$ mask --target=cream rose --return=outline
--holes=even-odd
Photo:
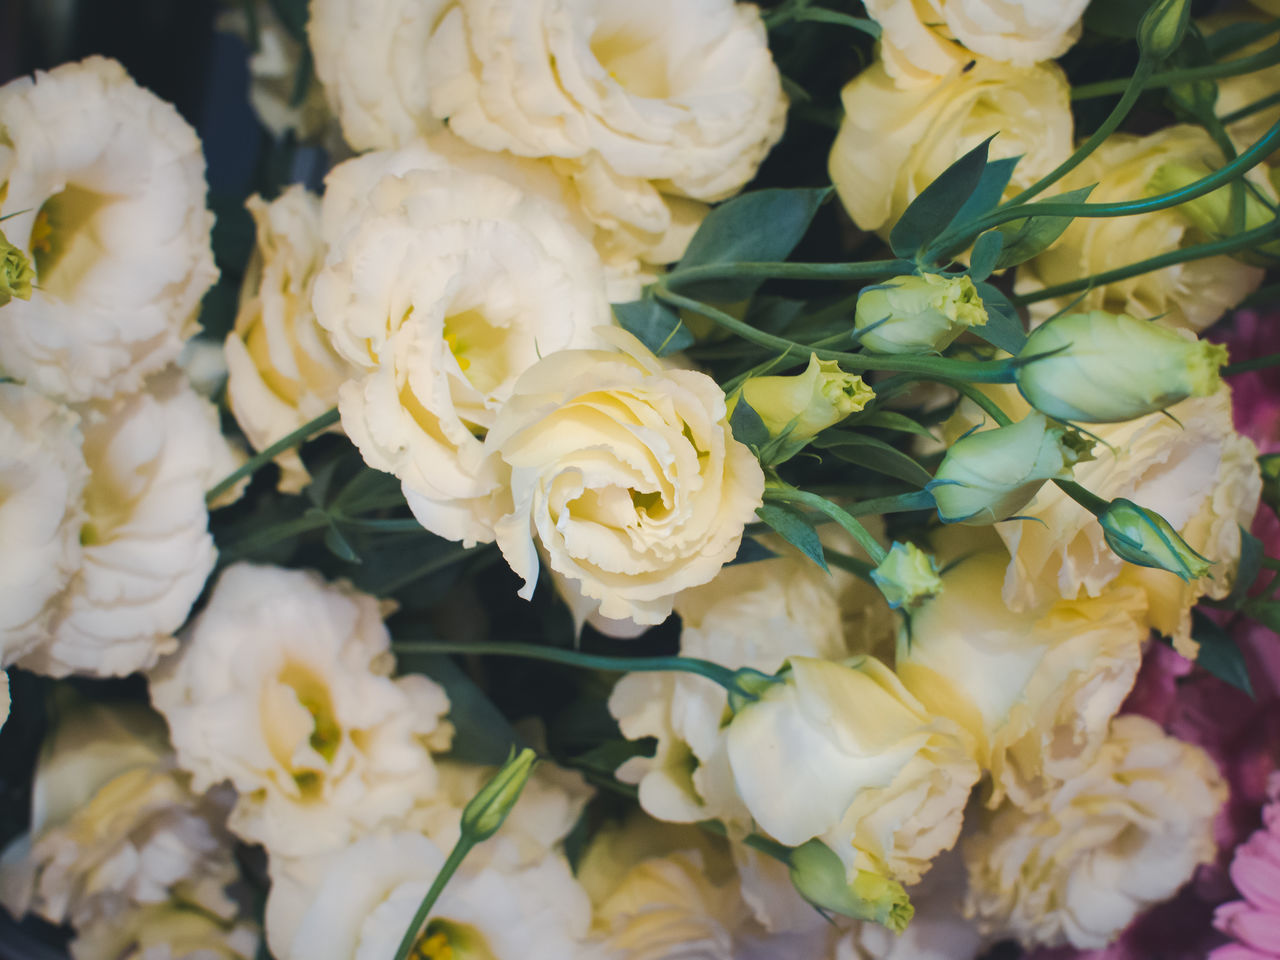
[[[254,960],[258,955],[261,934],[256,924],[243,918],[222,918],[190,905],[174,902],[134,908],[80,930],[68,947],[73,960]]]
[[[341,583],[329,584],[312,572],[238,564],[223,572],[204,610],[185,631],[180,652],[160,663],[150,676],[151,700],[167,719],[180,765],[191,773],[197,790],[228,779],[239,795],[230,818],[231,830],[277,854],[296,856],[338,847],[362,831],[403,817],[438,784],[431,753],[447,749],[453,729],[442,718],[449,706],[443,689],[423,675],[391,678],[390,640],[376,599]]]
[[[817,837],[839,856],[852,880],[862,871],[908,884],[920,879],[935,856],[954,845],[968,797],[979,773],[959,728],[948,719],[932,717],[886,666],[867,656],[840,663],[793,656],[788,674],[735,714],[726,733],[728,759],[738,793],[759,827],[786,845],[795,847]]]
[[[1217,96],[1213,110],[1220,119],[1273,94],[1280,86],[1280,65],[1261,70],[1216,80]],[[1227,130],[1238,150],[1243,151],[1255,142],[1280,119],[1280,105],[1273,104],[1227,125]],[[1261,27],[1272,17],[1280,16],[1280,5],[1271,0],[1270,17],[1238,7],[1197,20],[1197,25],[1207,34],[1211,35],[1229,26],[1250,22]],[[1224,59],[1230,60],[1257,54],[1269,48],[1274,42],[1274,35],[1269,35],[1227,55]],[[1266,0],[1254,4],[1265,11]],[[1274,168],[1277,160],[1273,155],[1268,162]]]
[[[330,244],[329,262],[315,282],[314,311],[340,354],[361,371],[338,391],[343,427],[371,466],[397,475],[416,517],[433,533],[471,543],[492,540],[496,515],[491,497],[503,482],[486,463],[482,437],[493,426],[518,377],[541,356],[597,343],[592,329],[611,320],[599,258],[566,209],[550,202],[540,184],[463,168],[424,144],[395,154],[372,154],[339,166],[329,175],[323,227]]]
[[[1259,285],[1264,272],[1225,255],[1168,266],[1155,271],[1031,305],[1032,320],[1042,320],[1071,304],[1075,311],[1101,310],[1128,314],[1142,319],[1159,318],[1163,324],[1197,331],[1205,329]],[[1135,262],[1204,241],[1188,217],[1175,207],[1137,216],[1076,219],[1050,248],[1018,268],[1015,291],[1026,294],[1115,268],[1117,251],[1124,251],[1124,262]],[[1087,199],[1093,203],[1133,200],[1151,193],[1149,185],[1159,168],[1168,163],[1182,163],[1208,172],[1224,164],[1222,153],[1202,128],[1177,124],[1144,137],[1122,134],[1113,135],[1059,184],[1065,190],[1097,184]]]
[[[173,107],[135,84],[117,61],[94,57],[0,87],[0,127],[7,132],[0,150],[0,181],[9,185],[0,210],[6,231],[35,261],[37,285],[29,301],[13,300],[0,315],[0,338],[5,342],[4,371],[49,395],[77,402],[140,390],[144,378],[172,362],[194,330],[201,297],[217,277],[209,244],[213,216],[205,209],[204,159],[198,138]]]
[[[570,350],[546,356],[522,375],[485,440],[486,451],[510,473],[508,510],[495,525],[496,540],[506,560],[525,583],[519,595],[529,598],[537,582],[540,547],[549,566],[597,604],[601,617],[645,624],[661,623],[670,613],[677,592],[707,582],[736,555],[744,528],[762,501],[764,476],[756,457],[731,435],[723,391],[709,376],[693,371],[667,369],[631,335],[609,330],[619,351]]]
[[[969,734],[979,766],[990,774],[992,787],[988,802],[994,807],[1007,795],[1019,804],[1075,775],[1090,762],[1107,733],[1109,723],[1135,681],[1147,635],[1145,594],[1135,587],[1115,587],[1096,599],[1064,600],[1021,612],[1008,611],[998,599],[1009,556],[997,547],[959,560],[944,578],[944,590],[914,614],[910,641],[901,640],[896,668],[903,685],[934,713],[952,719]],[[971,536],[964,536],[964,551],[972,550]]]
[[[191,388],[179,370],[173,369],[149,380],[145,392],[88,405],[81,409],[85,461],[89,472],[83,495],[84,524],[79,529],[80,563],[64,591],[55,598],[50,626],[43,640],[18,662],[25,668],[55,677],[74,673],[101,676],[123,675],[148,668],[175,645],[171,634],[182,625],[216,561],[216,552],[209,533],[205,491],[235,467],[235,455],[222,435],[216,408]]]
[[[1050,4],[1037,0],[866,0],[867,13],[882,26],[881,51],[892,77],[904,86],[927,81],[933,76],[942,75],[974,58],[970,52],[1025,67],[1060,56],[1077,40],[1080,34],[1080,20],[1089,0],[1071,0]]]
[[[431,111],[463,139],[487,150],[506,150],[521,156],[557,158],[555,167],[574,181],[594,222],[631,238],[649,263],[678,259],[702,211],[685,200],[716,201],[734,194],[753,177],[765,155],[782,134],[787,105],[757,7],[728,0],[665,0],[640,7],[614,0],[462,0],[444,14],[422,58]]]
[[[337,355],[316,320],[311,303],[312,285],[324,259],[319,198],[294,184],[269,204],[255,194],[246,204],[258,227],[256,249],[247,269],[234,330],[228,336],[224,345],[228,374],[227,399],[237,421],[255,449],[260,451],[336,405],[340,384],[356,375],[356,368]],[[310,479],[296,451],[289,451],[276,459],[282,470],[280,489],[297,493]]]
[[[1135,714],[1114,720],[1109,737],[1088,769],[1044,797],[1033,810],[1008,804],[986,818],[962,846],[969,873],[968,912],[985,932],[1017,938],[1026,945],[1070,945],[1082,949],[1105,947],[1140,911],[1173,895],[1191,877],[1197,865],[1211,861],[1216,852],[1212,823],[1228,792],[1214,764],[1203,750],[1165,735],[1156,724]]]
[[[896,86],[884,63],[878,61],[854,78],[842,91],[845,114],[829,158],[829,171],[842,203],[859,228],[887,233],[913,199],[954,161],[995,133],[989,154],[993,158],[1020,156],[1007,193],[1011,196],[1053,169],[1072,152],[1072,120],[1067,79],[1054,62],[1018,67],[981,58],[967,71],[961,64],[922,85],[902,89]]]
[[[378,830],[329,855],[284,862],[272,857],[272,885],[266,908],[266,932],[273,955],[281,960],[381,960],[393,956],[404,933],[446,856],[437,844],[420,833]],[[591,921],[591,907],[585,891],[576,883],[563,856],[550,855],[529,866],[507,869],[465,861],[443,891],[415,948],[420,956],[517,960],[557,960],[592,956],[585,944]]]
[[[0,664],[7,665],[26,653],[46,635],[58,594],[63,590],[81,562],[80,530],[84,518],[82,495],[88,471],[83,457],[79,418],[69,410],[42,397],[32,389],[13,384],[0,384],[0,486],[5,492],[0,502],[0,542],[4,545],[0,570]]]

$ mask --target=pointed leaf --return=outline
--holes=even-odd
[[[1232,609],[1239,609],[1245,603],[1248,594],[1262,568],[1261,564],[1264,554],[1263,543],[1255,536],[1240,526],[1241,540],[1241,549],[1234,580],[1230,594],[1226,597],[1224,603]]]
[[[1200,645],[1195,662],[1213,675],[1253,697],[1254,693],[1242,652],[1232,637],[1208,616],[1197,610],[1193,612],[1192,636]]]
[[[996,265],[997,270],[1017,265],[1034,257],[1050,247],[1068,227],[1074,218],[1057,216],[1034,216],[1004,223],[997,228],[1004,236],[1004,246]],[[1095,186],[1091,185],[1048,198],[1045,202],[1062,203],[1073,203],[1085,201]]]
[[[975,283],[985,280],[992,272],[1003,248],[1004,236],[997,231],[991,230],[980,235],[974,245],[970,257],[969,276]]]
[[[757,515],[769,526],[821,567],[828,570],[819,536],[814,526],[804,515],[785,504],[772,502],[757,508]]]
[[[881,410],[863,414],[857,414],[845,421],[845,426],[860,428],[873,428],[912,433],[931,440],[935,439],[928,429],[902,413]]]
[[[750,448],[759,455],[760,451],[770,439],[770,433],[758,414],[741,395],[729,420],[734,438]]]
[[[613,305],[612,309],[620,325],[635,336],[658,356],[665,356],[692,346],[696,340],[677,314],[665,305],[650,297],[639,300]]]
[[[777,553],[762,544],[756,538],[744,536],[740,544],[739,550],[733,559],[727,565],[733,565],[756,562],[777,557]]]
[[[977,186],[948,225],[948,227],[962,225],[987,213],[1001,201],[1015,168],[1021,157],[1013,157],[992,160],[987,163]]]
[[[1019,353],[1026,341],[1027,335],[1016,308],[999,289],[986,282],[978,282],[976,288],[988,313],[988,320],[985,325],[969,328],[973,333],[987,342],[1011,354],[1015,355]]]
[[[890,246],[898,256],[910,259],[945,229],[978,187],[987,163],[987,154],[993,135],[956,161],[918,195],[905,210],[890,234]]]
[[[908,455],[882,440],[849,431],[827,431],[815,438],[815,445],[827,450],[840,459],[904,481],[918,487],[923,487],[933,479],[932,475]]]

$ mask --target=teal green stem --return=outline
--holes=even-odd
[[[1198,80],[1209,80],[1245,74],[1280,63],[1280,42],[1256,54],[1224,62],[1196,67],[1154,73],[1145,81],[1144,88],[1149,89],[1176,85]],[[1124,93],[1130,81],[1128,77],[1075,86],[1071,92],[1071,99],[1079,100]]]
[[[243,558],[250,558],[264,549],[291,537],[329,527],[329,518],[319,511],[310,511],[302,516],[286,522],[265,527],[243,539],[228,545],[219,554],[219,560],[223,565]]]
[[[772,279],[849,280],[873,279],[913,273],[917,266],[911,261],[892,259],[875,261],[843,263],[804,263],[738,262],[716,263],[675,269],[661,278],[667,287],[710,281],[745,278]]]
[[[1225,125],[1229,125],[1263,110],[1280,103],[1280,91],[1241,107],[1219,118],[1220,122]]]
[[[1176,250],[1116,269],[1021,295],[1015,295],[1010,298],[1015,304],[1024,305],[1057,298],[1160,269],[1167,266],[1234,252],[1253,247],[1280,235],[1280,220],[1275,220],[1254,229],[1223,239]]]
[[[1009,361],[963,361],[936,357],[905,355],[872,355],[851,353],[807,346],[760,330],[718,309],[694,299],[670,291],[665,285],[667,278],[663,277],[653,287],[655,295],[664,301],[707,317],[744,339],[763,347],[783,353],[799,351],[804,357],[813,352],[821,359],[836,361],[850,371],[883,370],[917,373],[927,379],[944,378],[976,382],[1013,382],[1016,367]]]
[[[771,480],[766,483],[764,498],[802,505],[825,515],[849,533],[868,555],[876,566],[887,557],[887,552],[856,518],[833,502],[819,495],[799,489],[779,480]]]
[[[970,384],[959,382],[950,382],[946,384],[959,392],[990,416],[1000,426],[1010,425],[1013,421],[1002,409],[994,399]]]
[[[456,871],[475,844],[473,840],[464,833],[460,836],[420,904],[396,951],[395,960],[406,960],[426,921],[431,909]]]
[[[455,543],[451,548],[419,565],[402,573],[397,577],[381,586],[380,591],[381,595],[389,595],[409,584],[445,569],[462,560],[487,554],[494,556],[498,555],[496,549],[488,549],[484,546],[474,547],[464,547]]]
[[[1055,484],[1066,494],[1096,517],[1100,517],[1109,507],[1110,503],[1093,493],[1074,481],[1066,480],[1054,480]]]
[[[829,566],[833,566],[855,575],[869,583],[874,583],[870,575],[875,570],[875,565],[842,552],[823,547],[824,557]]]
[[[1230,364],[1222,368],[1221,375],[1227,376],[1259,370],[1274,366],[1280,366],[1280,353],[1271,354]]]
[[[310,421],[248,459],[236,469],[212,487],[206,494],[206,503],[211,503],[242,479],[251,475],[282,453],[300,444],[314,434],[319,433],[338,422],[341,417],[336,407]]]
[[[742,838],[744,845],[749,846],[785,864],[790,864],[790,855],[792,848],[785,846],[777,841],[757,833],[751,833]],[[717,836],[728,837],[728,830],[720,820],[705,820],[697,822],[697,826],[707,832]]]
[[[741,687],[733,670],[712,661],[680,656],[660,657],[617,657],[522,643],[451,641],[403,641],[393,643],[392,647],[395,652],[507,656],[546,661],[574,667],[615,672],[685,672],[702,676],[718,684],[731,693],[755,699],[755,695]]]

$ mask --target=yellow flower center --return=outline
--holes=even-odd
[[[46,254],[51,253],[52,249],[51,237],[52,229],[47,208],[42,208],[38,213],[33,223],[30,238],[30,249],[32,254]]]
[[[454,950],[446,934],[442,931],[437,931],[419,941],[411,955],[419,960],[455,960]]]

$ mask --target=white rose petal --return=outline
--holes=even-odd
[[[93,57],[0,87],[0,125],[7,133],[0,151],[0,182],[8,181],[8,195],[1,207],[6,235],[29,253],[36,267],[38,287],[29,301],[13,300],[0,315],[0,333],[6,345],[4,367],[8,373],[55,397],[80,401],[139,390],[144,378],[173,361],[194,329],[200,299],[217,277],[209,241],[213,217],[205,208],[204,162],[199,139],[174,108],[135,84],[117,61]]]
[[[120,914],[105,918],[79,929],[68,947],[73,960],[254,960],[258,955],[260,931],[254,922],[242,918],[223,919],[186,904],[173,902],[132,908]]]

